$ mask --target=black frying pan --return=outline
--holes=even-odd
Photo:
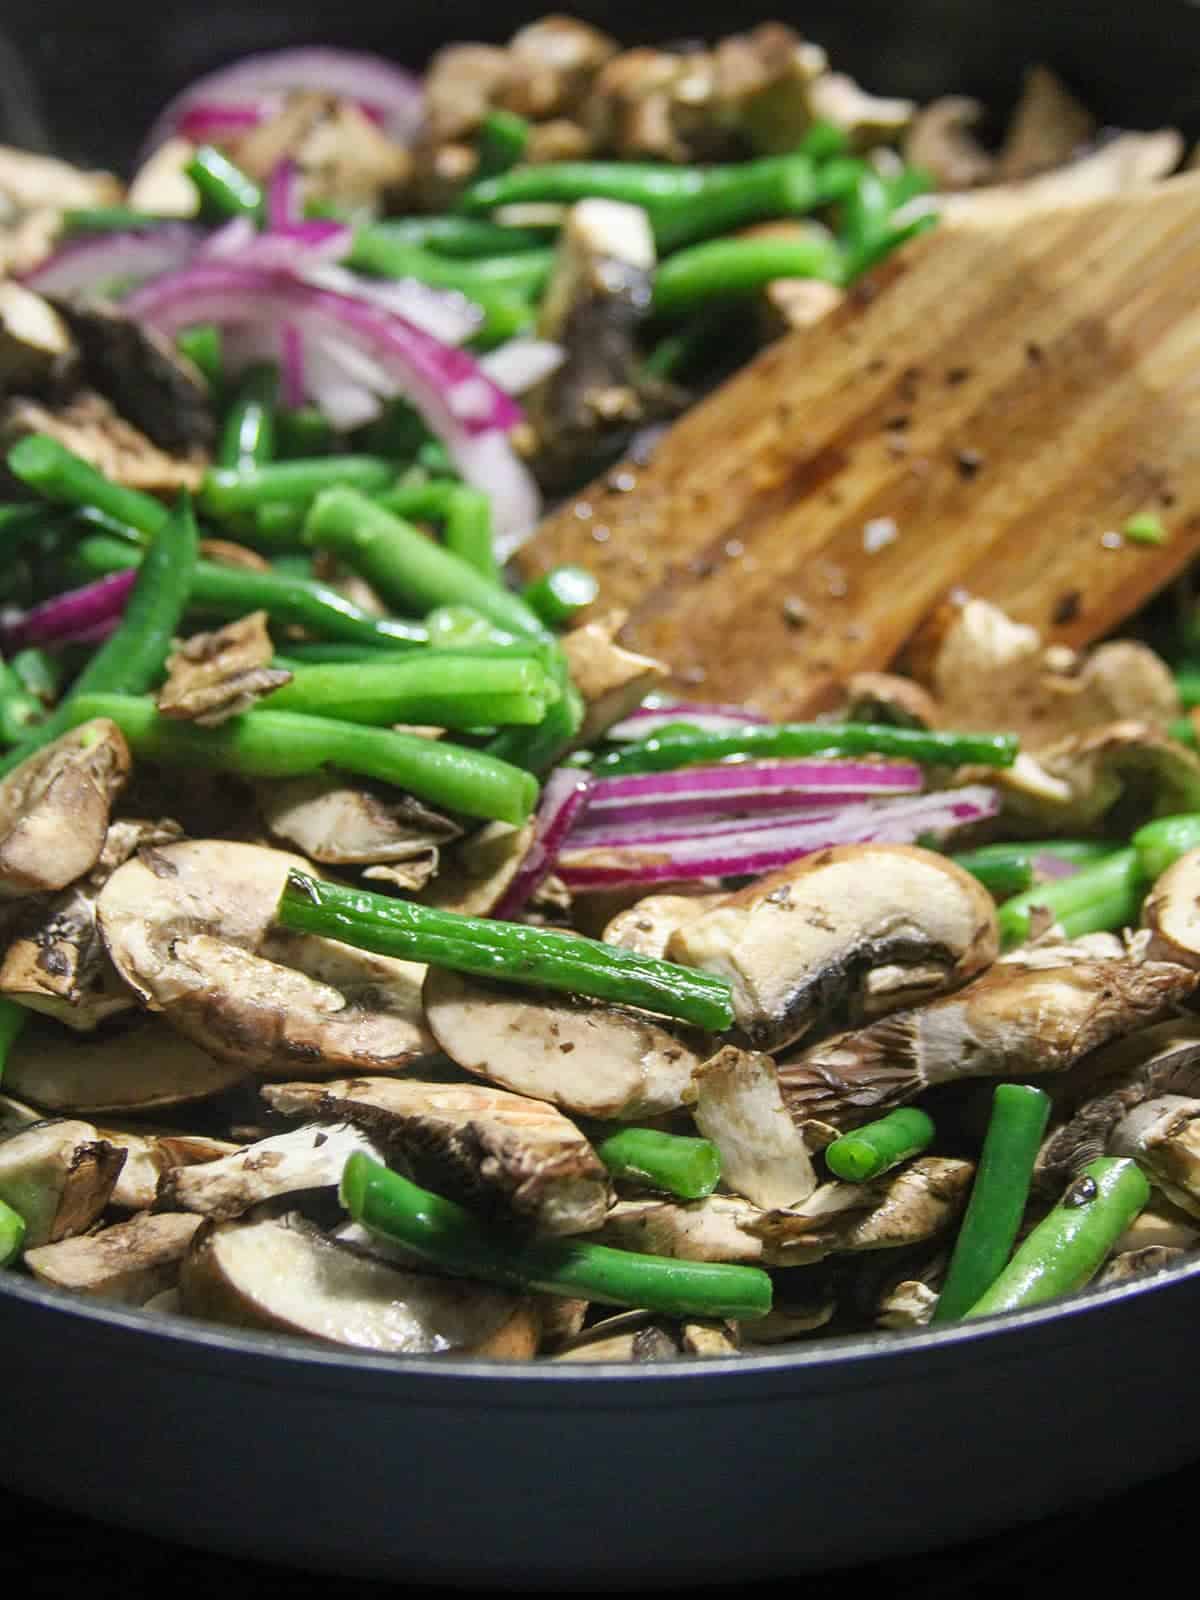
[[[1165,1472],[1200,1455],[1200,1387],[1192,1381],[1200,1264],[1155,1280],[1091,1292],[1060,1307],[939,1332],[830,1341],[736,1362],[589,1369],[376,1358],[97,1306],[8,1277],[0,1284],[0,1362],[5,1400],[0,1476],[26,1492],[163,1536],[312,1567],[414,1581],[598,1589],[778,1576],[908,1551],[1002,1529]],[[827,0],[797,8],[662,3],[652,8],[615,1],[575,6],[625,38],[721,33],[773,12],[799,22],[874,88],[924,97],[945,88],[981,94],[1003,108],[1028,61],[1048,59],[1114,124],[1200,126],[1200,11],[1177,1],[969,5],[960,0]],[[101,8],[44,0],[2,23],[33,70],[24,84],[0,52],[0,130],[92,162],[122,162],[165,97],[200,71],[247,50],[306,40],[380,47],[416,65],[447,36],[503,37],[538,7],[433,3],[386,9],[362,0],[307,5],[302,34],[283,0],[244,9],[113,0]]]

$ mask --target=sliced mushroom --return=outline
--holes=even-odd
[[[749,1053],[728,1045],[700,1067],[693,1079],[696,1097],[693,1112],[698,1131],[716,1145],[721,1157],[722,1183],[763,1209],[797,1206],[808,1199],[818,1184],[805,1141],[784,1104],[774,1063],[769,1056]]]
[[[755,1047],[772,1049],[795,1041],[821,1020],[876,1015],[961,985],[996,958],[998,939],[993,901],[977,881],[943,857],[914,847],[890,845],[839,846],[804,858],[731,895],[707,914],[677,929],[668,946],[668,958],[729,978],[737,1024]]]
[[[912,728],[937,728],[942,720],[938,703],[922,686],[911,679],[887,673],[863,672],[852,676],[847,684],[847,703],[845,713],[847,720]]]
[[[740,1330],[743,1340],[749,1344],[770,1346],[790,1342],[820,1330],[831,1322],[837,1310],[837,1302],[831,1289],[826,1284],[812,1288],[806,1300],[801,1291],[789,1286],[777,1293],[771,1310],[764,1316],[742,1324]]]
[[[939,191],[965,190],[990,181],[997,161],[977,138],[974,131],[983,118],[984,106],[977,100],[963,95],[951,95],[936,99],[916,112],[902,145],[905,162],[928,173]]]
[[[62,889],[93,868],[103,848],[113,802],[128,777],[132,759],[124,737],[114,723],[100,718],[77,727],[32,754],[0,782],[0,900]]]
[[[259,699],[291,680],[291,672],[270,666],[275,651],[267,627],[267,613],[258,610],[213,632],[196,634],[181,643],[167,661],[167,680],[157,695],[157,708],[162,715],[195,722],[199,726],[216,726],[250,709]]]
[[[128,1211],[141,1211],[153,1209],[158,1202],[160,1181],[164,1174],[176,1167],[219,1160],[236,1152],[239,1146],[229,1141],[201,1136],[157,1133],[129,1127],[121,1128],[98,1126],[97,1131],[105,1141],[125,1151],[126,1159],[109,1202],[113,1207]]]
[[[763,1264],[767,1260],[762,1239],[751,1230],[763,1214],[759,1208],[740,1197],[715,1194],[704,1199],[688,1203],[650,1199],[618,1201],[596,1238],[599,1242],[639,1252],[688,1260],[742,1264]]]
[[[426,1021],[443,1051],[463,1069],[509,1089],[590,1117],[628,1120],[681,1107],[701,1058],[699,1041],[669,1030],[645,1013],[609,1006],[599,1006],[567,996],[493,986],[443,969],[430,969],[424,995]]]
[[[205,1222],[196,1234],[180,1276],[181,1304],[187,1313],[237,1325],[276,1330],[375,1351],[410,1354],[461,1353],[520,1359],[534,1355],[540,1337],[536,1311],[530,1300],[481,1284],[414,1274],[365,1256],[321,1234],[298,1217],[267,1217],[217,1223]]]
[[[0,391],[13,391],[54,382],[64,374],[75,354],[74,344],[62,319],[46,301],[32,291],[13,281],[0,281]]]
[[[321,864],[346,865],[419,861],[432,853],[435,867],[438,848],[462,833],[458,825],[410,796],[383,785],[351,784],[337,778],[317,776],[259,784],[257,791],[259,807],[268,830],[286,844]]]
[[[28,1025],[11,1048],[4,1077],[10,1088],[46,1111],[112,1115],[153,1111],[206,1099],[234,1088],[246,1076],[242,1065],[218,1060],[158,1021],[142,1017],[133,1025],[86,1035],[72,1035],[51,1024]]]
[[[602,936],[604,942],[657,958],[664,957],[671,938],[677,929],[695,920],[721,902],[724,897],[720,894],[698,895],[660,895],[646,896],[620,912],[606,924]]]
[[[878,1326],[889,1329],[912,1329],[928,1326],[936,1308],[939,1296],[937,1291],[920,1279],[905,1279],[887,1292],[880,1302],[875,1320]]]
[[[884,1109],[906,1102],[935,1085],[975,1077],[1010,1076],[1020,1078],[1060,1073],[1109,1040],[1166,1016],[1195,991],[1200,975],[1173,963],[1102,958],[1045,969],[997,965],[962,992],[881,1020],[860,1031],[840,1034],[780,1063],[780,1079],[785,1101],[798,1122],[814,1116],[843,1128],[865,1122]]]
[[[129,186],[126,202],[132,209],[156,215],[187,220],[197,215],[200,208],[199,192],[185,170],[196,155],[196,147],[192,142],[179,136],[173,136],[163,141],[137,170]]]
[[[1069,162],[1094,136],[1097,124],[1086,108],[1046,65],[1035,65],[1026,72],[1020,99],[1010,122],[996,166],[996,178],[1004,183],[1022,181]]]
[[[1186,1252],[1181,1249],[1162,1246],[1149,1246],[1136,1251],[1114,1253],[1097,1276],[1096,1282],[1102,1286],[1152,1275],[1174,1266],[1184,1259]]]
[[[1146,1174],[1168,1199],[1191,1215],[1200,1217],[1200,1099],[1176,1094],[1165,1094],[1143,1102],[1116,1124],[1108,1138],[1109,1154],[1135,1158]]]
[[[46,1119],[42,1112],[10,1096],[0,1094],[0,1140],[4,1140]]]
[[[36,1279],[44,1284],[130,1305],[141,1305],[177,1286],[181,1263],[197,1229],[202,1225],[200,1218],[174,1214],[142,1213],[125,1222],[115,1224],[83,1237],[72,1238],[25,1251],[24,1262]]]
[[[98,1138],[95,1128],[78,1121],[44,1122],[12,1135],[0,1144],[0,1198],[20,1214],[26,1223],[25,1246],[29,1249],[84,1233],[97,1220],[110,1200],[126,1154]]]
[[[1114,1253],[1132,1252],[1153,1246],[1158,1246],[1181,1250],[1191,1250],[1200,1245],[1200,1220],[1176,1206],[1160,1194],[1154,1194],[1146,1208],[1139,1214],[1113,1245]]]
[[[772,337],[779,333],[816,327],[847,301],[846,291],[824,280],[800,278],[777,278],[768,283],[763,292],[767,337]]]
[[[990,775],[1002,790],[1005,814],[1014,824],[1068,834],[1103,827],[1111,833],[1127,835],[1148,818],[1200,810],[1200,756],[1142,722],[1113,722],[1073,736],[1039,751],[1035,758],[1023,752],[1011,768],[990,770]]]
[[[610,37],[580,19],[563,15],[548,15],[524,26],[511,37],[507,52],[507,72],[500,76],[499,103],[520,115],[537,121],[569,115],[576,109],[599,70],[617,53],[617,45]]]
[[[909,125],[916,111],[914,102],[901,98],[876,96],[864,90],[848,75],[829,71],[814,80],[808,91],[808,107],[813,119],[832,123],[848,135],[854,148],[864,150],[881,143],[895,142]]]
[[[408,151],[390,138],[357,103],[336,96],[316,92],[291,94],[279,113],[251,130],[232,147],[233,158],[242,168],[264,184],[281,160],[293,160],[300,171],[304,201],[329,201],[346,208],[376,211],[408,183],[413,165]]]
[[[828,58],[821,47],[801,38],[793,29],[779,22],[769,22],[719,41],[713,52],[714,85],[712,119],[744,137],[756,151],[785,153],[795,148],[811,124],[810,93],[813,84],[828,71]]]
[[[382,1161],[380,1149],[358,1129],[341,1123],[325,1127],[307,1126],[276,1135],[239,1149],[217,1160],[189,1166],[176,1166],[162,1175],[157,1200],[163,1207],[197,1213],[220,1220],[241,1216],[256,1204],[309,1190],[337,1187],[349,1155],[360,1152]]]
[[[562,1344],[552,1358],[556,1361],[579,1363],[619,1361],[642,1362],[674,1358],[680,1351],[666,1324],[650,1312],[634,1310],[618,1313],[601,1319]]]
[[[1200,850],[1193,850],[1184,854],[1160,875],[1143,905],[1142,918],[1144,926],[1150,930],[1149,955],[1154,959],[1175,961],[1191,967],[1200,967]]]
[[[144,853],[117,870],[102,891],[96,909],[102,934],[117,970],[147,1007],[161,1011],[171,1025],[218,1058],[261,1071],[295,1069],[299,1063],[328,1069],[401,1070],[432,1051],[434,1045],[421,1017],[420,988],[424,967],[356,950],[341,943],[275,928],[272,920],[289,871],[312,869],[301,858],[255,845],[221,841],[188,841]]]
[[[493,45],[464,43],[448,45],[436,52],[429,62],[423,82],[427,135],[435,145],[442,145],[474,134],[480,127],[493,105],[498,103],[510,76],[511,64],[507,50]]]
[[[577,736],[577,743],[586,744],[633,710],[653,688],[668,676],[666,667],[659,661],[629,650],[615,642],[625,618],[624,613],[613,613],[606,617],[587,622],[569,631],[561,641],[572,681],[585,702],[585,721]]]
[[[74,394],[68,401],[53,408],[26,398],[13,399],[0,416],[0,435],[7,446],[30,434],[48,434],[110,478],[125,486],[155,493],[172,493],[184,488],[198,490],[205,470],[205,456],[197,451],[176,455],[159,448],[145,433],[117,413],[110,402],[101,395],[85,389]]]
[[[461,1085],[364,1078],[321,1084],[290,1084],[263,1087],[263,1096],[272,1109],[285,1115],[343,1120],[362,1129],[432,1188],[534,1223],[542,1232],[573,1235],[602,1225],[612,1194],[607,1172],[581,1131],[548,1103],[474,1084]]]
[[[501,822],[493,822],[480,829],[444,855],[439,872],[422,897],[423,903],[467,915],[486,916],[495,909],[524,861],[534,836],[533,822],[517,826]]]
[[[10,210],[27,211],[48,207],[58,210],[83,209],[120,203],[123,189],[116,177],[106,172],[81,170],[57,158],[7,146],[0,146],[0,195]]]

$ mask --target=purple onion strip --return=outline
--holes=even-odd
[[[89,642],[98,636],[96,630],[111,627],[120,617],[137,576],[136,569],[110,575],[83,587],[56,596],[32,608],[21,616],[0,627],[0,650],[7,654],[29,647],[70,642]]]
[[[593,782],[589,774],[576,769],[560,768],[550,774],[544,786],[537,814],[532,842],[511,883],[491,914],[498,919],[510,920],[523,909],[536,891],[554,869],[562,847],[573,826],[586,809]]]

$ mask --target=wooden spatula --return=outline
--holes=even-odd
[[[799,715],[828,706],[850,672],[887,667],[931,610],[955,588],[988,598],[1056,640],[1079,646],[1111,630],[1200,553],[1200,175],[1187,175],[1143,190],[999,227],[936,230],[893,260],[825,324],[786,336],[673,426],[645,464],[627,461],[549,517],[517,557],[530,576],[562,561],[586,564],[601,580],[603,605],[630,612],[622,641],[671,663],[678,686],[696,698],[746,701],[772,716]],[[1138,513],[1157,514],[1168,534],[1162,545],[1133,543],[1119,530]]]

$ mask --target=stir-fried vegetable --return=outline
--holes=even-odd
[[[932,1143],[936,1132],[932,1119],[918,1108],[899,1108],[878,1121],[868,1124],[834,1141],[825,1152],[826,1164],[836,1177],[852,1182],[870,1181],[920,1153]]]

